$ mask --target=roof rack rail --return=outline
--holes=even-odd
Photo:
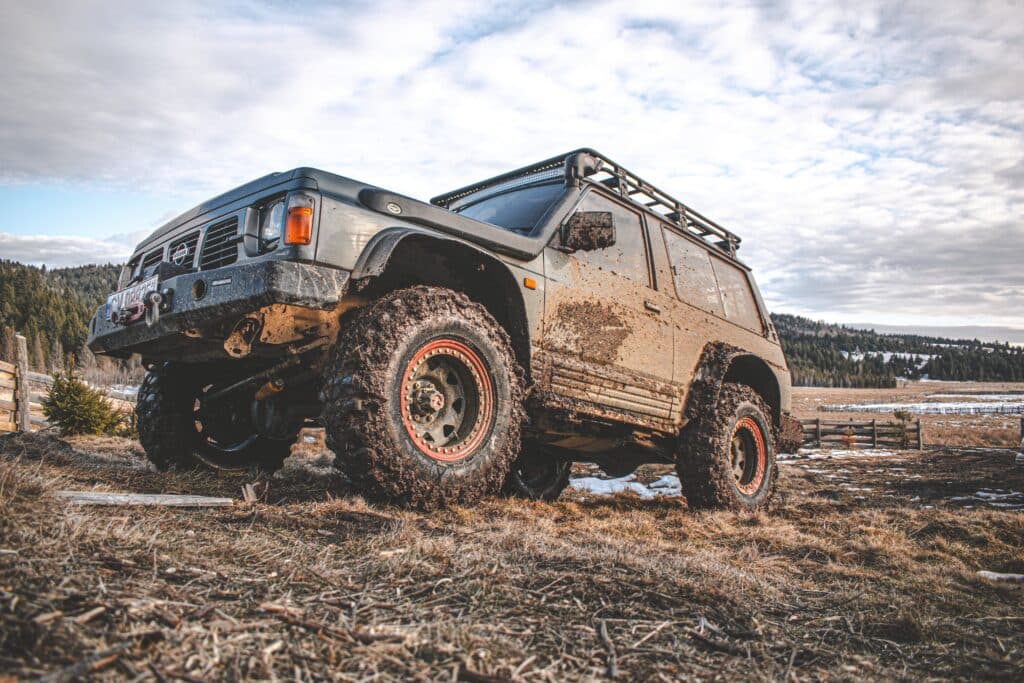
[[[564,155],[557,156],[480,182],[431,199],[431,203],[447,208],[462,199],[488,188],[558,169],[565,169],[566,179],[581,178],[601,185],[642,209],[655,214],[677,226],[687,233],[705,240],[735,258],[741,238],[638,176],[619,164],[592,149],[582,148]]]

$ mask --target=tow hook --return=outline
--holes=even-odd
[[[146,294],[144,298],[146,325],[151,327],[157,324],[161,313],[170,310],[173,290],[169,289],[161,291],[153,291]]]

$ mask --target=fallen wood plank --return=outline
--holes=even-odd
[[[16,380],[13,378],[0,378],[0,388],[9,389],[16,389]]]
[[[17,426],[14,422],[8,421],[0,422],[0,433],[17,431]]]
[[[121,493],[114,493],[95,491],[74,491],[62,490],[55,492],[57,496],[66,499],[72,504],[83,505],[142,506],[206,507],[222,507],[234,505],[234,499],[191,495]]]
[[[16,403],[12,400],[8,400],[4,398],[0,394],[0,410],[9,411],[16,411],[17,407]]]
[[[10,362],[0,361],[0,371],[13,374],[16,370],[16,366]]]

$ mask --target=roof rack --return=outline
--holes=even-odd
[[[598,183],[644,210],[654,213],[692,235],[708,241],[734,258],[741,242],[740,237],[644,180],[624,167],[592,149],[584,148],[500,175],[431,199],[431,203],[447,208],[462,199],[483,190],[558,169],[564,168],[567,179],[584,178],[588,181]]]

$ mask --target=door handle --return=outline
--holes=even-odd
[[[662,308],[653,302],[645,300],[644,305],[646,309],[652,312],[659,314],[661,313]]]

